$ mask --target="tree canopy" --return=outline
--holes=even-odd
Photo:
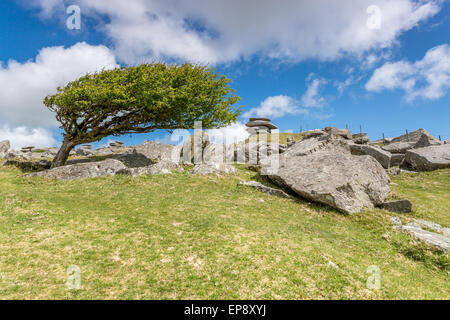
[[[231,80],[224,76],[205,66],[192,64],[174,65],[176,64],[152,63],[131,67],[123,67],[86,75],[62,87],[57,88],[57,93],[46,97],[43,102],[50,110],[56,113],[56,117],[64,131],[63,145],[54,160],[52,166],[64,165],[70,152],[76,145],[100,140],[105,136],[149,132],[159,129],[193,129],[195,121],[202,121],[203,128],[216,128],[228,125],[236,121],[241,108],[233,105],[240,99],[230,85]]]

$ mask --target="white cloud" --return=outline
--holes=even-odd
[[[400,61],[392,63],[386,63],[381,67],[375,70],[372,76],[365,86],[368,91],[378,92],[386,89],[390,90],[399,89],[404,90],[406,94],[406,100],[411,101],[418,97],[431,100],[439,99],[445,95],[450,86],[450,46],[445,44],[429,49],[423,58],[413,63],[406,61]]]
[[[11,143],[11,149],[19,149],[26,146],[35,146],[36,148],[49,147],[56,145],[56,141],[52,134],[49,130],[43,128],[29,129],[25,127],[21,127],[11,128],[5,125],[0,127],[0,141],[5,140],[9,140]]]
[[[244,140],[249,137],[249,133],[246,131],[247,127],[241,122],[236,122],[226,127],[215,129],[210,129],[206,130],[206,131],[210,138],[211,142],[219,144],[223,143],[228,144],[239,142]]]
[[[265,117],[278,118],[287,115],[303,114],[308,112],[305,110],[300,108],[299,103],[297,100],[289,96],[283,95],[279,95],[277,96],[271,96],[267,98],[261,102],[260,106],[251,109],[247,112],[243,114],[243,117],[248,118],[254,116],[261,117]]]
[[[92,46],[82,42],[69,48],[59,47],[50,47],[42,49],[33,61],[22,63],[10,60],[5,67],[0,66],[0,108],[0,124],[7,124],[11,127],[24,126],[33,128],[51,126],[56,124],[54,114],[43,105],[43,100],[46,95],[56,92],[56,88],[65,84],[89,72],[99,71],[103,68],[107,69],[116,67],[115,58],[111,51],[104,46]]]
[[[416,0],[334,0],[312,1],[286,0],[282,2],[270,0],[230,0],[226,1],[194,0],[190,1],[180,0],[136,0],[132,1],[114,0],[39,0],[37,3],[46,17],[51,13],[64,15],[61,5],[80,4],[83,16],[105,17],[105,24],[100,28],[114,44],[116,54],[120,60],[129,63],[137,63],[154,57],[179,59],[213,63],[233,61],[259,53],[267,57],[299,61],[311,58],[317,58],[323,60],[333,60],[348,54],[359,56],[367,52],[389,47],[396,42],[398,36],[439,12],[441,8],[441,0],[420,1]],[[379,29],[369,28],[367,22],[371,15],[367,13],[367,7],[376,5],[380,10],[381,25]]]
[[[301,99],[302,105],[305,107],[320,107],[324,105],[325,103],[325,99],[321,96],[320,95],[319,91],[321,86],[325,85],[327,82],[325,79],[321,78],[315,78],[313,74],[310,74],[307,78],[307,90],[304,94]]]

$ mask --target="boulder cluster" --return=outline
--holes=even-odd
[[[299,142],[289,138],[286,145],[275,141],[267,141],[268,133],[276,127],[266,118],[251,118],[247,125],[256,134],[243,142],[228,145],[212,143],[205,131],[197,130],[179,146],[148,141],[139,145],[125,146],[121,141],[115,141],[106,146],[94,150],[91,145],[83,145],[71,152],[72,156],[66,166],[50,169],[50,160],[57,152],[56,148],[37,149],[33,147],[23,148],[19,151],[11,150],[9,141],[0,141],[0,158],[7,158],[6,165],[16,165],[25,170],[36,171],[27,176],[40,176],[53,179],[70,180],[119,174],[135,176],[147,174],[163,174],[178,170],[183,170],[183,165],[192,165],[189,172],[193,174],[227,174],[237,172],[232,163],[245,163],[255,168],[283,190],[268,190],[274,194],[292,194],[349,213],[354,213],[377,207],[396,212],[411,212],[411,204],[408,200],[386,201],[390,188],[390,179],[388,175],[406,170],[424,171],[450,167],[450,145],[436,139],[423,128],[400,137],[371,142],[367,135],[363,133],[352,135],[349,130],[330,127],[308,131]],[[96,162],[93,156],[107,156],[106,160]],[[263,186],[257,186],[258,189],[268,191]]]

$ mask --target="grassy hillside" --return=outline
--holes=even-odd
[[[378,209],[348,217],[325,207],[298,200],[266,195],[248,187],[236,186],[239,179],[262,179],[240,165],[238,174],[226,177],[210,176],[191,176],[185,172],[166,175],[137,177],[119,176],[67,182],[23,178],[19,169],[0,167],[0,298],[5,299],[188,299],[193,298],[216,299],[332,299],[419,298],[450,299],[449,258],[393,230],[387,212]],[[411,216],[427,218],[449,227],[450,175],[444,171],[393,178],[393,197],[409,197],[413,202],[415,210]],[[68,265],[78,265],[81,270],[81,290],[68,290],[66,286]],[[367,289],[366,284],[368,276],[367,267],[377,265],[381,271],[381,290]],[[402,215],[400,219],[407,221],[411,215]]]

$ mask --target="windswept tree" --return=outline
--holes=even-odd
[[[203,128],[218,128],[235,122],[241,110],[233,105],[241,99],[235,95],[235,90],[231,88],[229,79],[204,66],[191,64],[175,65],[167,65],[163,63],[152,63],[133,67],[124,67],[86,75],[57,89],[57,93],[46,97],[43,102],[50,110],[56,113],[56,118],[61,124],[63,131],[63,143],[52,163],[52,167],[57,167],[65,164],[71,150],[77,145],[97,141],[107,136],[149,132],[159,129],[173,130],[194,128],[194,121],[202,121]]]

